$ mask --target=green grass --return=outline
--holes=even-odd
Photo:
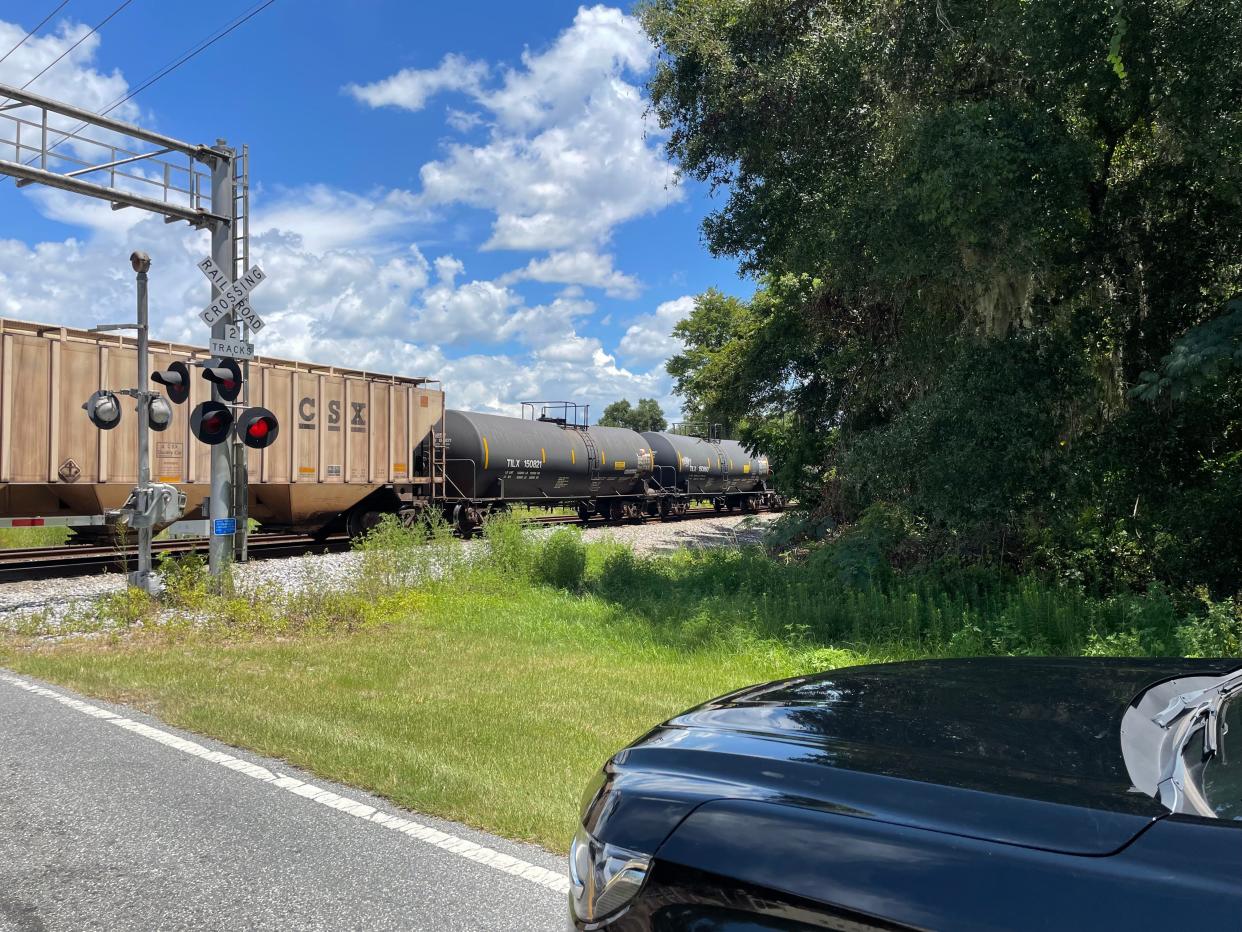
[[[0,549],[16,549],[45,546],[58,546],[64,544],[70,533],[70,529],[66,527],[36,527],[22,528],[0,528]]]
[[[964,572],[898,579],[864,587],[845,584],[816,563],[785,563],[754,548],[643,558],[613,544],[584,545],[573,527],[531,536],[507,518],[488,525],[483,557],[469,563],[444,527],[432,529],[432,544],[421,544],[423,534],[384,524],[362,543],[362,566],[354,589],[342,592],[264,590],[211,596],[203,585],[201,560],[169,565],[169,593],[163,608],[135,592],[112,597],[71,624],[103,636],[47,643],[38,617],[0,644],[0,664],[92,695],[137,704],[176,725],[285,760],[329,778],[366,788],[411,808],[563,851],[572,833],[581,789],[608,755],[671,714],[742,685],[847,664],[916,657],[1008,653],[1161,653],[1185,644],[1207,653],[1238,647],[1242,613],[1231,601],[1190,616],[1160,592],[1103,600],[1029,579],[1001,579]]]
[[[176,636],[121,639],[107,644],[68,643],[49,649],[0,648],[0,663],[85,693],[145,707],[175,725],[289,761],[323,776],[370,789],[402,805],[563,851],[572,835],[580,791],[607,756],[663,719],[712,696],[752,682],[791,674],[799,668],[798,655],[769,644],[742,650],[715,648],[687,652],[630,637],[620,610],[602,599],[529,586],[514,587],[479,576],[463,588],[438,585],[389,607],[404,619],[343,635],[306,636],[293,640],[267,636],[233,639],[179,632]],[[843,662],[865,659],[843,651]]]

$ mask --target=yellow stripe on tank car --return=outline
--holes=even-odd
[[[571,446],[571,464],[576,464],[576,449]]]
[[[547,459],[546,448],[541,448],[541,463],[546,464]]]
[[[484,459],[483,468],[488,470],[489,460],[489,448],[486,436],[481,435],[484,453]]]

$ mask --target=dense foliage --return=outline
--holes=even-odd
[[[656,399],[640,399],[633,407],[628,400],[624,399],[612,403],[606,406],[598,422],[601,426],[620,427],[642,432],[647,431],[663,431],[667,429],[668,423]]]
[[[1098,589],[1141,588],[1154,581],[1234,593],[1242,579],[1242,300],[1242,237],[1242,0],[1061,0],[648,0],[641,15],[662,56],[650,89],[655,112],[669,133],[669,152],[685,173],[717,187],[727,198],[703,227],[711,250],[738,257],[763,286],[747,303],[709,290],[677,330],[687,348],[668,365],[695,418],[729,423],[781,465],[781,475],[831,528],[849,524],[877,507],[902,517],[891,558],[925,563],[947,555],[1054,572]]]

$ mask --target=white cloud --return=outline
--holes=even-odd
[[[637,317],[628,328],[619,345],[619,351],[625,358],[642,362],[663,361],[682,350],[683,342],[672,335],[673,326],[694,311],[695,301],[694,296],[683,296],[660,304],[654,313]]]
[[[269,204],[263,197],[252,196],[254,217],[251,224],[251,236],[272,230],[295,231],[308,251],[319,252],[345,247],[357,247],[374,243],[416,223],[428,220],[427,211],[419,208],[408,193],[398,190],[390,190],[363,196],[322,185],[313,185],[283,192]]]
[[[0,82],[19,88],[34,78],[29,91],[98,112],[126,96],[130,87],[118,70],[106,75],[93,66],[101,40],[98,33],[91,35],[88,25],[62,20],[46,33],[29,39],[0,64]],[[10,119],[0,119],[0,158],[30,162],[37,156],[37,150],[26,146],[37,145],[41,111],[28,107],[18,107],[4,112],[5,117],[16,117],[35,124],[21,127],[22,149],[17,153],[15,123]],[[48,140],[55,145],[49,168],[59,171],[80,167],[80,163],[69,163],[60,157],[76,158],[88,164],[108,161],[112,150],[53,132]],[[0,48],[7,52],[26,34],[26,27],[0,20]],[[78,131],[81,121],[49,113],[48,125],[54,131]],[[89,128],[81,132],[84,137],[109,145],[123,142],[123,138],[109,131]],[[125,102],[109,114],[113,119],[135,121],[141,112],[133,102]],[[81,43],[61,61],[55,61],[81,39]],[[44,75],[39,73],[56,62]]]
[[[568,251],[556,251],[541,259],[532,259],[525,268],[513,271],[504,276],[499,280],[509,283],[527,280],[576,286],[583,285],[603,289],[609,297],[632,298],[641,292],[641,283],[634,277],[613,269],[613,257],[588,250]]]
[[[346,85],[346,91],[362,102],[372,107],[393,106],[412,111],[422,110],[431,96],[444,91],[461,91],[478,93],[489,69],[486,63],[468,60],[462,56],[450,53],[445,56],[435,69],[404,69],[385,79],[366,85],[352,84]]]
[[[480,113],[472,111],[465,111],[449,107],[445,112],[446,122],[454,129],[460,133],[466,133],[483,125],[485,121]]]
[[[118,70],[105,75],[91,66],[102,38],[96,33],[83,41],[70,53],[31,85],[30,91],[97,112],[128,93],[128,83]],[[58,23],[52,31],[29,39],[0,64],[0,83],[20,87],[36,76],[91,30],[83,23],[72,23],[66,20]],[[27,28],[18,24],[0,21],[0,48],[7,52],[25,35]],[[111,114],[116,119],[133,120],[138,114],[138,107],[132,102],[126,102]]]
[[[649,65],[652,51],[634,21],[613,9],[580,9],[574,23],[547,50],[523,55],[521,65],[488,83],[489,68],[452,55],[429,71],[406,73],[350,92],[374,106],[422,107],[433,93],[458,89],[472,99],[471,110],[449,113],[450,126],[486,136],[480,147],[454,146],[427,170],[422,193],[382,190],[359,194],[321,185],[253,192],[252,255],[270,276],[251,301],[267,322],[257,346],[266,355],[442,379],[453,406],[516,414],[521,399],[564,397],[591,403],[596,413],[616,397],[668,397],[669,379],[661,370],[621,366],[596,337],[577,332],[597,311],[583,287],[626,298],[638,294],[639,282],[614,267],[614,258],[600,248],[616,225],[682,196],[665,188],[669,170],[645,136],[642,98],[634,82]],[[80,237],[35,244],[0,239],[0,315],[82,327],[132,317],[134,280],[126,258],[134,248],[151,253],[152,325],[156,338],[203,345],[206,335],[195,314],[209,299],[209,287],[194,263],[209,252],[208,234],[135,210],[112,211],[108,204],[36,187],[24,189],[25,201],[44,216],[82,228]],[[430,209],[454,203],[476,204],[495,213],[490,245],[550,252],[495,280],[471,278],[458,257],[422,251],[409,243],[409,227],[431,221]],[[129,91],[121,73],[103,74],[92,64],[101,39],[92,35],[33,88],[97,111]],[[84,33],[86,27],[67,24],[29,42],[0,66],[0,82],[22,84]],[[567,285],[551,301],[529,305],[516,285],[531,281]],[[26,29],[0,21],[0,52],[13,46]],[[158,122],[130,103],[113,114],[154,127]]]
[[[658,148],[658,128],[648,119],[643,94],[627,77],[643,75],[655,53],[636,19],[615,9],[597,6],[580,8],[573,23],[544,52],[524,52],[519,68],[507,70],[497,88],[454,86],[471,94],[491,125],[489,140],[480,145],[450,144],[445,157],[421,167],[422,199],[430,205],[465,204],[494,212],[495,218],[486,249],[560,250],[605,242],[617,224],[663,208],[683,196]],[[421,107],[427,100],[421,92],[409,98]],[[393,102],[386,96],[378,103],[359,97],[374,106]]]

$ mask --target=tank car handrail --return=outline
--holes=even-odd
[[[521,419],[556,424],[563,428],[582,430],[589,428],[589,406],[571,401],[551,400],[521,401]],[[554,413],[549,417],[549,409]]]

